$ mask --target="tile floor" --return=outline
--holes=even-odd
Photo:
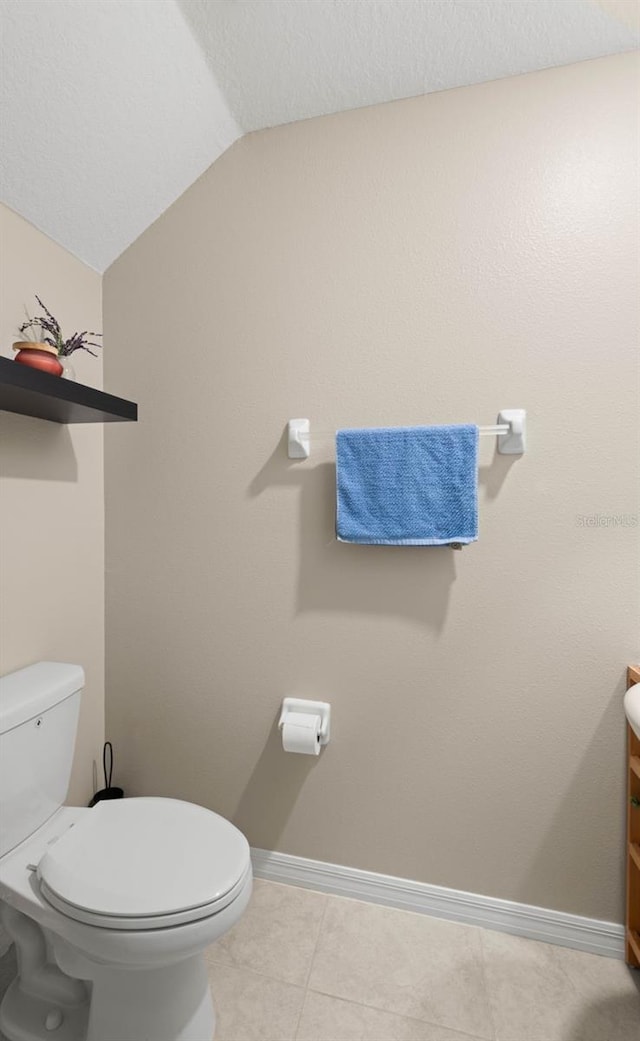
[[[216,1041],[640,1041],[640,972],[632,972],[622,962],[432,918],[283,885],[257,880],[249,908],[238,926],[211,948],[207,955],[217,1014]],[[0,962],[0,986],[15,972],[11,953]]]

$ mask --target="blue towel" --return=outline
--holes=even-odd
[[[424,545],[467,544],[478,538],[477,482],[478,427],[473,425],[341,430],[336,437],[337,502],[336,531],[339,541],[365,544]]]

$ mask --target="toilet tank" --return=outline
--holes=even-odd
[[[0,857],[4,855],[37,830],[64,802],[67,794],[73,757],[81,692],[84,685],[84,672],[80,666],[54,662],[40,662],[0,678]]]

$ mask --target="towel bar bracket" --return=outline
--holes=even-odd
[[[289,419],[288,428],[288,457],[292,459],[305,459],[309,458],[310,452],[310,422],[308,418]]]
[[[497,447],[500,454],[517,455],[524,454],[526,446],[526,411],[522,409],[501,410],[498,416],[498,424],[507,424],[509,429],[506,435],[499,438]]]
[[[526,411],[522,409],[501,410],[498,416],[497,425],[479,427],[479,433],[484,436],[498,436],[498,452],[502,454],[519,455],[524,453],[526,445]],[[308,459],[310,455],[310,422],[308,418],[289,419],[288,428],[288,458],[300,460]]]

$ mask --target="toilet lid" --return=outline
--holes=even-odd
[[[214,913],[217,901],[224,905],[246,875],[250,862],[247,839],[230,822],[209,810],[184,801],[161,798],[132,798],[100,802],[51,846],[38,865],[38,876],[49,899],[62,911],[85,920],[114,918],[134,921],[172,916],[198,918],[197,908],[203,908],[203,914]]]

